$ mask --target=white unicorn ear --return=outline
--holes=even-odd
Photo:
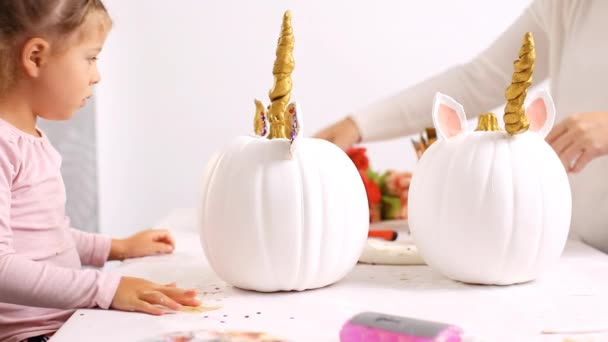
[[[548,91],[542,90],[530,97],[532,100],[526,107],[526,115],[530,124],[529,129],[530,131],[537,132],[541,137],[545,138],[553,127],[555,120],[556,111],[553,100]]]
[[[447,139],[457,135],[466,130],[467,122],[463,106],[452,98],[441,93],[436,93],[433,104],[432,115],[434,126],[438,133],[442,138]]]

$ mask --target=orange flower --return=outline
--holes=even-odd
[[[411,172],[396,172],[391,170],[387,172],[387,175],[385,179],[385,189],[387,194],[399,197],[402,199],[407,197],[412,176]]]
[[[349,157],[353,162],[358,170],[361,171],[366,171],[369,167],[369,160],[366,154],[366,148],[360,147],[358,148],[351,148],[348,150],[346,152]]]
[[[408,197],[409,188],[411,180],[412,174],[409,172],[396,172],[391,170],[387,174],[385,181],[385,188],[386,193],[390,195],[399,197],[401,204],[401,209],[398,217],[396,218],[403,219],[407,219]]]

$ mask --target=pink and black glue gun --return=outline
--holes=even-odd
[[[388,315],[372,312],[365,312],[357,315],[350,319],[343,327],[340,333],[340,342],[376,342],[380,341],[385,342],[464,342],[463,337],[464,333],[462,329],[456,326],[442,323]]]

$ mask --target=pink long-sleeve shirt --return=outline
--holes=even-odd
[[[102,266],[109,256],[111,240],[101,235],[86,233],[70,228],[65,212],[66,197],[64,184],[60,173],[61,157],[44,134],[40,137],[35,137],[19,130],[0,118],[0,341],[16,342],[31,337],[54,332],[64,323],[77,308],[96,307],[107,309],[110,305],[121,276],[90,268],[82,268],[83,265]]]

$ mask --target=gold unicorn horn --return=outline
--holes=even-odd
[[[506,130],[509,134],[514,135],[522,133],[528,130],[529,126],[528,120],[525,114],[524,102],[527,94],[527,88],[531,86],[532,81],[533,67],[536,55],[535,54],[534,42],[531,32],[526,32],[523,43],[519,53],[519,59],[514,62],[514,71],[511,84],[506,90],[505,95],[507,102],[505,109],[504,121]]]
[[[268,113],[268,117],[270,125],[270,132],[268,137],[271,139],[282,138],[288,139],[287,128],[285,124],[285,112],[290,99],[290,94],[292,87],[291,73],[294,69],[295,65],[293,57],[293,50],[295,41],[291,24],[291,13],[287,10],[283,17],[281,32],[276,53],[276,58],[273,69],[274,81],[274,87],[269,91],[269,96],[271,103]]]

